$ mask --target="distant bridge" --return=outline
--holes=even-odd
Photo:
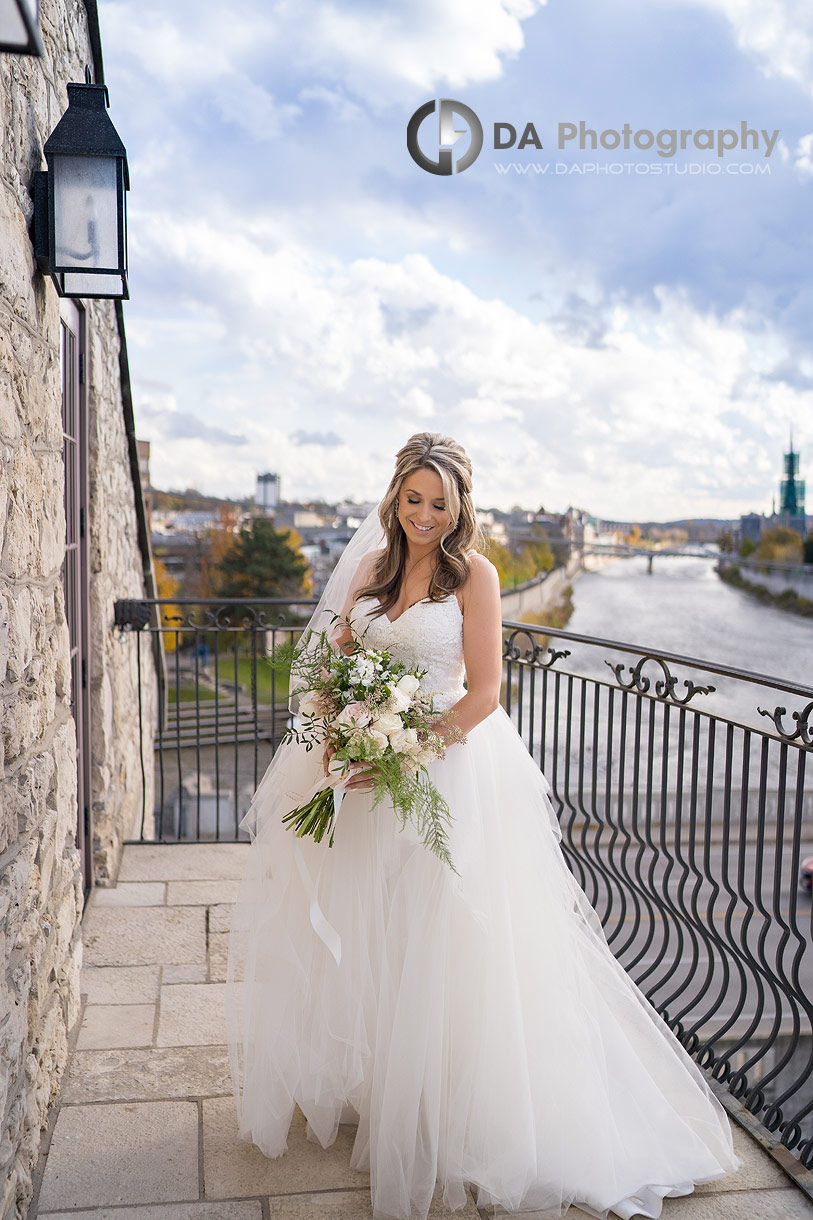
[[[695,558],[713,560],[719,559],[719,552],[705,549],[671,548],[661,548],[655,549],[635,546],[630,544],[611,544],[609,545],[590,545],[583,547],[581,551],[582,559],[590,555],[601,555],[619,557],[645,557],[648,561],[648,572],[653,572],[653,562],[655,557],[666,557]]]

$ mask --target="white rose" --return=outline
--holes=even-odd
[[[306,717],[311,716],[319,716],[323,714],[324,708],[320,697],[318,693],[314,691],[308,691],[303,693],[299,697],[299,714]]]
[[[342,785],[346,777],[347,762],[338,759],[334,756],[330,760],[328,764],[328,782],[331,787],[338,787]]]
[[[394,688],[387,704],[388,710],[394,713],[399,713],[406,710],[410,704],[410,694],[401,689],[399,685]]]
[[[407,730],[401,728],[389,734],[389,741],[390,745],[395,752],[399,754],[406,754],[407,744]]]
[[[372,722],[372,727],[375,731],[389,735],[403,728],[402,722],[400,716],[391,712],[383,712]]]
[[[398,689],[404,692],[407,696],[411,697],[419,687],[420,683],[418,678],[411,674],[406,674],[398,681],[397,685]]]
[[[388,743],[388,739],[385,733],[377,731],[375,728],[370,728],[366,730],[365,729],[366,737],[372,741],[375,745],[383,750],[386,749]]]

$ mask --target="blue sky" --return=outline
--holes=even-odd
[[[609,517],[729,516],[770,506],[790,425],[813,479],[813,292],[810,281],[813,168],[813,8],[804,0],[416,0],[397,3],[248,0],[228,13],[210,0],[176,0],[169,6],[102,0],[100,18],[112,117],[129,151],[131,299],[125,308],[138,435],[153,442],[153,482],[235,496],[251,494],[258,470],[279,471],[285,497],[377,498],[389,479],[394,451],[417,429],[451,433],[471,451],[480,505],[579,506]],[[472,106],[486,131],[483,152],[465,173],[442,177],[421,171],[405,150],[406,123],[419,104],[443,96]],[[780,130],[774,150],[676,152],[558,149],[557,124],[582,120],[595,130],[734,129]],[[491,145],[495,122],[534,123],[544,148],[497,152]],[[420,138],[431,153],[434,127],[426,120]]]

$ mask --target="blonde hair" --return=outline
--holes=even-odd
[[[469,553],[481,549],[483,541],[472,498],[472,472],[470,459],[461,445],[451,438],[439,433],[422,432],[413,435],[397,453],[395,471],[380,506],[379,515],[386,538],[386,545],[373,566],[368,583],[357,591],[355,600],[365,597],[376,598],[381,606],[374,614],[386,613],[398,600],[408,551],[406,536],[398,518],[398,497],[404,479],[418,469],[434,470],[442,481],[445,506],[451,520],[440,539],[437,562],[431,577],[427,598],[432,601],[442,600],[464,584],[469,574]]]

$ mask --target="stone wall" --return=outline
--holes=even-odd
[[[31,1174],[48,1108],[57,1092],[66,1057],[68,1032],[78,1016],[83,898],[79,856],[75,844],[77,817],[76,731],[71,712],[69,641],[61,579],[65,535],[58,298],[36,269],[28,228],[32,212],[30,189],[33,172],[43,167],[41,147],[67,106],[66,82],[83,80],[85,63],[94,64],[85,4],[78,0],[45,0],[42,7],[44,59],[0,54],[0,103],[4,120],[0,137],[0,626],[0,701],[0,1219],[24,1217],[31,1194]],[[91,591],[90,623],[93,732],[92,748],[95,879],[106,882],[115,874],[120,839],[130,831],[142,791],[133,712],[138,702],[133,647],[112,639],[113,601],[119,596],[144,596],[143,565],[136,534],[136,494],[131,479],[122,410],[118,334],[113,304],[90,302],[87,317]],[[147,725],[154,714],[152,660],[148,653],[144,675]],[[145,741],[147,772],[151,773],[152,741]]]
[[[501,594],[502,619],[509,621],[518,621],[525,613],[540,614],[560,600],[564,590],[581,569],[580,555],[576,554],[570,558],[566,566],[555,568],[514,589],[505,591]]]

